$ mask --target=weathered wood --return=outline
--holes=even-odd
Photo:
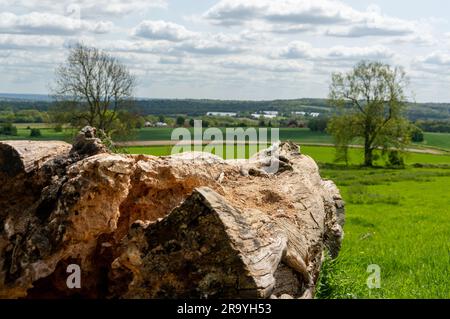
[[[211,154],[197,153],[163,157],[110,154],[95,135],[95,128],[86,127],[78,136],[72,149],[61,142],[0,142],[0,297],[14,298],[43,296],[56,298],[64,296],[135,298],[228,297],[288,298],[313,297],[324,250],[329,250],[334,257],[339,251],[343,234],[344,204],[333,182],[322,180],[316,163],[310,157],[300,154],[298,145],[290,143],[276,144],[248,160],[224,160]],[[84,277],[81,290],[70,290],[65,284],[67,273],[65,267],[73,262],[80,266]]]
[[[235,297],[266,298],[270,296],[275,286],[274,274],[285,251],[287,238],[273,222],[270,218],[257,211],[241,211],[235,208],[224,198],[209,188],[203,187],[195,190],[180,206],[176,208],[165,218],[149,225],[134,224],[133,234],[124,241],[121,255],[114,263],[111,286],[113,297],[152,298],[231,298]]]
[[[37,169],[46,161],[58,155],[67,155],[72,147],[70,144],[59,141],[0,141],[0,172],[5,173],[9,176],[14,176],[20,173],[29,173]]]

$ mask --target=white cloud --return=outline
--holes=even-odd
[[[278,50],[278,52],[273,56],[274,58],[291,59],[302,59],[319,61],[322,60],[359,60],[363,59],[376,60],[383,60],[392,58],[394,54],[391,50],[381,45],[362,47],[335,46],[328,48],[313,48],[311,44],[300,41],[294,41],[287,46]]]
[[[48,49],[62,47],[66,41],[60,37],[53,37],[34,35],[20,35],[0,34],[0,50],[11,50],[38,49]]]
[[[423,63],[442,67],[443,66],[450,66],[450,55],[449,53],[445,53],[441,51],[437,51],[430,54],[418,60]]]
[[[0,7],[10,8],[14,7],[36,11],[40,11],[64,14],[69,14],[74,10],[83,17],[98,16],[103,16],[118,15],[123,16],[135,12],[141,12],[150,8],[160,7],[163,8],[167,7],[167,0],[83,0],[61,0],[57,1],[53,0],[0,0]]]
[[[221,42],[214,38],[210,39],[206,38],[199,38],[191,40],[182,43],[176,47],[177,49],[185,52],[197,54],[214,55],[219,55],[235,53],[243,52],[245,50],[241,47],[236,45],[232,45],[226,42]]]
[[[382,15],[380,8],[372,5],[365,11],[359,11],[337,0],[279,0],[275,1],[267,0],[222,0],[204,13],[203,17],[215,24],[228,26],[239,25],[245,25],[254,21],[260,21],[270,25],[265,28],[271,32],[288,33],[296,33],[311,30],[313,26],[323,28],[325,33],[329,35],[344,37],[385,36],[392,36],[407,35],[416,31],[416,25],[411,22]]]
[[[113,25],[111,22],[105,21],[92,22],[59,15],[50,13],[43,13],[35,12],[19,15],[9,12],[2,12],[0,15],[0,33],[19,34],[62,34],[76,34],[82,32],[104,33],[108,32],[112,29]]]
[[[222,67],[240,70],[254,70],[272,72],[299,72],[304,70],[305,66],[299,62],[295,61],[278,61],[270,60],[257,56],[242,56],[240,57],[233,57],[226,59],[222,60],[218,62]]]
[[[195,36],[195,33],[187,30],[184,26],[177,24],[160,20],[156,21],[144,20],[134,29],[133,34],[140,37],[145,38],[152,40],[164,40],[176,42],[186,40]]]

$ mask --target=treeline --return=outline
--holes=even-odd
[[[450,120],[436,121],[429,121],[420,120],[414,123],[424,131],[427,132],[433,132],[450,133]]]
[[[284,100],[262,101],[243,101],[198,99],[142,99],[134,101],[133,113],[143,116],[154,115],[176,116],[181,115],[191,117],[196,117],[203,116],[208,112],[230,112],[237,113],[239,117],[249,117],[252,113],[260,111],[278,111],[281,117],[291,117],[293,112],[302,111],[307,113],[316,112],[326,116],[330,115],[332,111],[326,99],[304,99]],[[56,106],[50,101],[10,100],[0,100],[0,122],[8,119],[14,122],[37,122],[46,120],[46,113]],[[424,123],[423,130],[443,131],[447,132],[446,125],[443,120],[450,121],[450,104],[428,103],[409,103],[407,114],[408,119],[414,122],[421,120],[427,122],[438,121],[442,123],[434,125]],[[40,113],[34,113],[30,111],[39,111]]]
[[[49,122],[49,116],[47,112],[34,109],[13,110],[9,109],[10,110],[0,110],[0,123],[40,123]]]
[[[137,109],[144,115],[172,115],[183,114],[189,116],[200,116],[204,115],[208,112],[229,112],[236,113],[241,116],[245,116],[251,113],[261,111],[277,111],[285,115],[289,114],[295,111],[314,112],[327,112],[331,111],[325,99],[310,99],[288,100],[260,101],[238,101],[216,100],[173,99],[153,99],[151,100],[139,100],[135,102]]]
[[[407,116],[411,121],[426,120],[441,120],[445,119],[450,120],[450,104],[436,103],[409,103],[407,110]]]

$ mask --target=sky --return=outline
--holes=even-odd
[[[0,93],[19,93],[48,94],[54,80],[55,68],[66,59],[70,45],[79,42],[105,50],[125,64],[138,79],[135,96],[153,98],[197,98],[262,100],[304,98],[309,97],[323,98],[327,96],[332,72],[348,72],[360,60],[374,60],[404,67],[410,82],[407,93],[410,100],[420,102],[450,102],[450,1],[444,0],[183,0],[0,0]]]

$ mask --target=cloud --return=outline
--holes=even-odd
[[[22,15],[17,15],[10,12],[0,13],[0,33],[15,34],[42,34],[59,35],[76,34],[81,32],[106,33],[112,29],[113,25],[110,21],[104,21],[92,22],[50,13],[44,13],[34,12]]]
[[[272,58],[291,59],[302,59],[314,61],[329,60],[359,60],[363,59],[376,60],[383,60],[392,58],[394,54],[392,51],[385,47],[380,45],[364,47],[335,46],[328,48],[314,48],[311,44],[300,41],[294,41],[287,46],[278,50],[278,52]]]
[[[421,61],[419,62],[436,66],[450,66],[450,54],[442,52],[443,51],[436,51],[418,60]]]
[[[381,37],[398,36],[404,36],[413,34],[415,32],[415,28],[414,24],[405,22],[399,21],[395,19],[385,18],[380,18],[378,17],[372,21],[366,21],[363,23],[359,24],[349,27],[333,28],[326,31],[326,35],[334,36],[339,37],[356,37],[377,36]]]
[[[224,68],[228,68],[240,70],[254,70],[270,72],[299,72],[305,69],[304,65],[296,61],[279,61],[269,60],[261,57],[255,56],[244,56],[240,57],[234,57],[222,60],[217,63]]]
[[[37,49],[46,49],[59,48],[63,46],[65,42],[61,37],[55,37],[32,35],[18,35],[0,34],[0,50],[14,50]]]
[[[152,40],[165,40],[169,41],[178,42],[194,37],[195,33],[187,30],[184,26],[177,24],[160,20],[156,21],[145,20],[140,23],[133,31],[133,35],[144,38]]]
[[[369,60],[383,60],[392,58],[395,54],[391,50],[383,46],[375,45],[377,46],[361,47],[355,47],[337,46],[324,50],[325,52],[324,56],[326,59],[345,60],[360,60],[364,59]]]
[[[177,46],[176,49],[182,51],[190,53],[198,54],[211,55],[222,55],[226,54],[239,53],[244,51],[243,47],[230,45],[229,43],[217,41],[216,39],[200,38],[184,42]]]
[[[204,13],[203,17],[214,24],[228,26],[245,25],[257,21],[267,24],[265,31],[284,33],[295,33],[314,30],[318,27],[322,28],[324,33],[328,35],[342,37],[387,36],[395,36],[412,34],[417,29],[415,24],[409,21],[397,19],[382,15],[380,8],[372,5],[365,11],[358,11],[340,1],[334,0],[279,0],[275,1],[267,0],[222,0]]]
[[[20,8],[28,10],[39,11],[63,14],[67,14],[75,10],[83,17],[98,16],[108,16],[112,15],[121,16],[157,7],[163,8],[167,7],[167,0],[94,0],[61,0],[57,1],[53,0],[0,0],[0,5],[9,8]]]

